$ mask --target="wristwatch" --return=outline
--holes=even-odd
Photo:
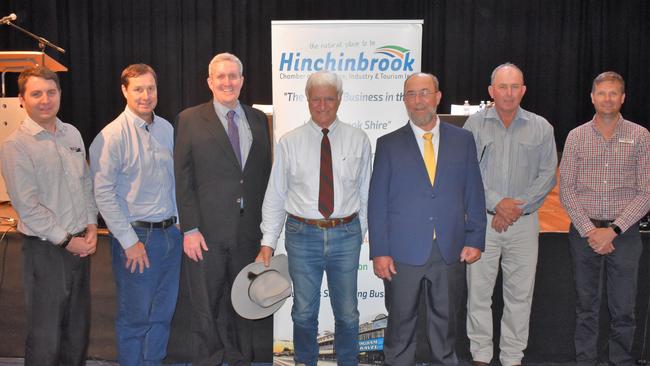
[[[613,229],[613,231],[617,234],[615,235],[619,235],[623,232],[622,231],[618,226],[613,223],[611,223],[610,222],[609,227]]]
[[[58,245],[62,248],[66,248],[73,237],[70,233],[66,233],[66,235],[65,239]]]

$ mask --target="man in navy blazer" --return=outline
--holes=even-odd
[[[437,78],[432,74],[416,73],[408,77],[404,85],[404,101],[410,120],[405,126],[380,138],[377,144],[369,196],[368,218],[369,224],[370,254],[376,275],[384,280],[387,296],[388,321],[384,344],[385,365],[415,365],[415,333],[420,293],[426,297],[427,311],[427,328],[428,340],[435,363],[458,363],[455,351],[455,333],[464,285],[465,263],[472,263],[479,259],[484,248],[486,223],[484,191],[477,159],[475,143],[471,133],[439,121],[435,110],[441,98]]]

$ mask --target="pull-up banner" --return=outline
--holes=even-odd
[[[368,135],[374,150],[376,139],[403,126],[408,119],[403,102],[403,83],[410,74],[421,70],[422,20],[364,20],[360,21],[272,21],[272,44],[274,137],[276,141],[287,132],[309,121],[310,117],[305,91],[306,80],[314,71],[327,70],[337,73],[343,79],[343,95],[338,114],[340,120],[364,130]],[[383,335],[386,324],[386,310],[384,306],[384,287],[382,282],[374,276],[366,239],[361,251],[358,273],[358,294],[360,318],[360,360],[362,364],[383,359]],[[275,315],[274,328],[274,365],[293,365],[293,342],[291,312],[292,299],[290,298]],[[319,360],[336,360],[333,347],[334,325],[326,279],[324,279],[321,290],[321,302],[319,320]],[[275,253],[285,253],[283,236]]]

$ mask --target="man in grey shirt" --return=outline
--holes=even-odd
[[[494,108],[488,108],[469,117],[464,127],[473,133],[477,147],[477,153],[485,191],[488,225],[486,235],[485,250],[480,260],[467,266],[468,299],[467,318],[467,329],[474,365],[488,365],[493,357],[493,326],[491,301],[500,259],[503,276],[504,311],[501,322],[500,359],[502,366],[520,365],[529,334],[529,320],[537,261],[539,225],[537,211],[554,185],[557,165],[557,155],[552,126],[542,117],[521,108],[520,103],[526,90],[522,71],[514,64],[506,63],[496,67],[493,72],[488,92],[494,100]]]
[[[86,162],[85,149],[80,133],[76,128],[59,120],[56,116],[59,110],[61,93],[58,75],[42,66],[22,71],[18,79],[19,99],[27,114],[20,127],[6,139],[0,150],[2,171],[13,206],[21,218],[17,229],[24,234],[23,249],[23,266],[27,316],[27,336],[25,348],[25,365],[85,365],[90,327],[90,301],[89,256],[95,252],[97,237],[97,210],[92,194],[92,183]]]

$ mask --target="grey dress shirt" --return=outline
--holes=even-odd
[[[495,109],[490,108],[471,115],[463,127],[472,132],[476,143],[478,158],[485,191],[487,209],[493,212],[498,203],[504,198],[520,199],[526,202],[523,208],[524,213],[532,213],[541,206],[546,196],[556,183],[557,155],[556,146],[552,127],[545,118],[525,110],[520,107],[509,128],[505,128]]]
[[[55,134],[50,133],[27,116],[20,127],[6,139],[0,150],[0,155],[2,162],[2,172],[12,204],[20,217],[18,230],[26,235],[37,236],[56,244],[62,242],[68,233],[76,233],[85,229],[87,224],[97,224],[97,209],[92,193],[92,183],[86,159],[85,147],[79,131],[72,125],[64,123],[57,119]]]

